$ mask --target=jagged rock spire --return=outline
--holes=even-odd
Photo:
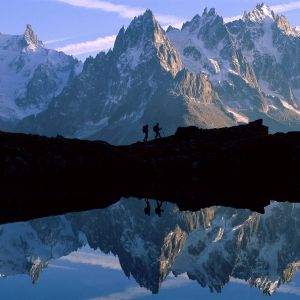
[[[24,39],[26,44],[29,49],[34,50],[39,47],[43,47],[44,46],[43,43],[39,40],[37,36],[34,32],[31,25],[27,23],[26,28],[24,35]]]
[[[152,39],[154,34],[155,30],[160,29],[160,26],[156,20],[151,10],[147,9],[144,14],[134,18],[126,30],[124,27],[121,28],[117,36],[114,48],[114,51],[120,51],[119,47],[125,48],[129,47],[133,47],[140,43],[142,39],[148,39],[148,40]]]
[[[269,6],[263,3],[259,3],[252,11],[253,12],[246,13],[248,12],[244,12],[243,19],[244,21],[257,22],[261,23],[266,21],[267,20],[271,21],[272,22],[276,22],[277,27],[284,32],[289,35],[297,35],[297,34],[296,30],[292,28],[292,27],[289,23],[286,17],[281,15],[276,15]]]
[[[277,27],[287,34],[290,35],[297,35],[297,31],[293,29],[288,20],[286,17],[281,15],[282,16],[277,16],[276,21]]]
[[[207,15],[210,16],[216,16],[216,12],[215,8],[211,8],[208,13]]]
[[[182,29],[189,28],[190,31],[193,31],[199,29],[205,25],[207,23],[215,22],[216,21],[222,23],[223,23],[223,18],[217,14],[215,8],[208,9],[207,7],[206,7],[203,12],[201,17],[199,14],[197,14],[193,17],[191,21],[188,21],[183,24]]]
[[[38,257],[33,261],[32,266],[30,270],[30,274],[32,281],[33,284],[35,284],[40,276],[44,269],[45,265],[42,260]]]
[[[174,76],[182,69],[182,61],[169,41],[164,30],[155,18],[151,10],[147,9],[144,14],[134,18],[126,30],[123,27],[119,32],[114,47],[113,52],[115,59],[120,59],[120,55],[122,55],[122,65],[126,60],[133,70],[140,62],[144,63],[151,60],[156,57],[163,68],[168,71]]]
[[[209,16],[207,17],[212,16],[216,16],[217,14],[215,8],[212,8],[208,10],[208,8],[206,7],[203,12],[202,16],[204,17],[205,16]]]

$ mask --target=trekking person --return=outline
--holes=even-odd
[[[147,205],[144,209],[145,216],[146,215],[150,216],[150,204],[148,198],[145,198],[146,205]]]
[[[147,142],[148,138],[148,130],[149,132],[148,124],[147,124],[143,126],[143,132],[145,136],[144,137],[143,142]]]
[[[155,139],[160,138],[161,138],[160,130],[161,130],[163,129],[159,127],[159,123],[157,122],[155,126],[154,125],[153,130],[155,133]]]
[[[157,205],[156,209],[155,207],[155,213],[160,217],[161,217],[161,213],[165,210],[161,209],[162,203],[162,201],[158,202],[160,201],[156,201]]]

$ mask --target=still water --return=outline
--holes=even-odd
[[[146,203],[140,200],[124,199],[116,204],[106,209],[75,213],[0,226],[0,299],[149,299],[242,299],[266,299],[266,295],[271,295],[272,299],[300,299],[300,277],[297,273],[300,263],[300,204],[282,203],[273,202],[266,209],[265,214],[260,214],[246,210],[218,207],[212,207],[196,212],[180,212],[175,205],[163,202],[161,218],[155,214],[156,201],[150,201],[150,216],[144,214]]]

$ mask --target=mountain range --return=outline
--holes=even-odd
[[[146,123],[152,124],[158,120],[165,130],[165,134],[173,133],[176,127],[181,125],[195,125],[205,128],[230,126],[262,117],[272,131],[300,130],[300,111],[298,107],[300,99],[300,60],[296,59],[300,52],[300,38],[299,31],[291,26],[285,16],[277,15],[266,5],[260,4],[251,12],[245,12],[242,19],[227,23],[212,9],[205,9],[202,15],[196,15],[191,21],[184,23],[181,29],[169,28],[165,31],[159,24],[150,10],[135,18],[127,28],[121,28],[111,51],[99,53],[95,58],[90,57],[85,61],[82,72],[73,78],[58,95],[51,99],[47,108],[40,112],[23,118],[17,126],[17,131],[53,135],[60,134],[65,136],[92,139],[102,139],[117,144],[131,142],[141,138],[141,126]]]
[[[174,132],[178,126],[195,125],[203,128],[226,127],[260,118],[274,131],[300,130],[300,58],[300,38],[299,27],[293,28],[284,16],[275,14],[266,4],[259,4],[249,13],[245,12],[241,19],[227,23],[216,13],[215,9],[205,9],[202,15],[197,15],[190,21],[184,23],[181,29],[169,27],[166,31],[162,28],[151,11],[147,10],[143,15],[134,18],[127,28],[122,27],[117,36],[113,49],[106,53],[101,52],[94,58],[90,57],[82,64],[75,59],[60,52],[45,48],[28,24],[24,35],[18,36],[0,35],[0,68],[1,72],[0,101],[1,128],[22,132],[53,136],[59,134],[64,136],[88,139],[100,139],[117,144],[127,143],[141,139],[142,124],[160,122],[166,135]]]

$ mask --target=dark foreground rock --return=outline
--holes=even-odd
[[[202,130],[195,127],[179,128],[175,135],[146,143],[138,143],[127,146],[113,146],[101,141],[96,142],[66,139],[62,137],[50,138],[32,135],[5,133],[0,133],[0,169],[1,194],[0,221],[7,222],[88,209],[105,207],[117,201],[122,197],[131,197],[157,199],[176,203],[181,210],[193,210],[218,205],[262,211],[270,200],[299,202],[300,198],[300,132],[282,133],[268,135],[268,130],[260,120],[249,124],[228,128],[208,130]]]

